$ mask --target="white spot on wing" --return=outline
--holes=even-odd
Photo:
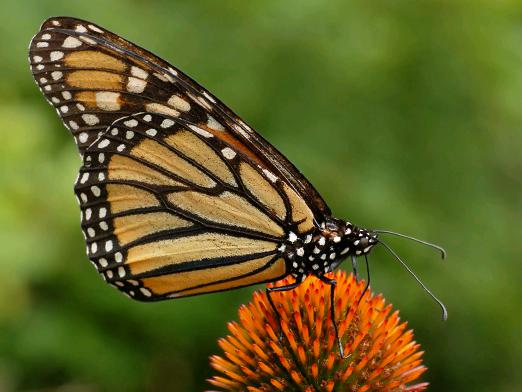
[[[97,124],[98,122],[99,124],[99,119],[96,115],[92,114],[83,114],[81,117],[86,124],[92,126]]]
[[[91,189],[91,191],[95,197],[99,197],[101,194],[101,189],[97,186],[92,186]]]
[[[208,138],[213,137],[212,133],[211,133],[196,126],[192,125],[188,125],[189,128],[198,134],[204,137]]]
[[[129,119],[131,120],[124,121],[124,125],[126,125],[128,127],[132,128],[138,125],[138,121],[135,119]]]
[[[138,67],[134,66],[132,66],[131,69],[131,74],[136,77],[143,79],[146,79],[148,76],[148,72]]]
[[[228,147],[226,147],[221,150],[221,151],[224,157],[230,160],[234,158],[236,156],[236,152],[230,148]]]
[[[160,125],[163,128],[168,128],[174,125],[176,123],[173,120],[169,119],[164,119]]]
[[[60,51],[52,51],[50,54],[50,60],[52,61],[56,61],[62,59],[64,55],[64,53]]]
[[[212,116],[208,115],[208,119],[207,124],[208,127],[216,130],[223,131],[224,129],[223,125],[213,118]]]
[[[174,94],[169,99],[167,103],[171,106],[180,111],[185,112],[189,111],[191,107],[189,103],[178,95]]]
[[[162,104],[156,103],[150,103],[145,105],[146,110],[149,112],[164,114],[175,117],[178,117],[180,114],[180,112],[168,106]]]
[[[89,133],[84,132],[80,133],[80,134],[78,138],[81,143],[85,143],[88,139],[88,134]]]
[[[275,183],[276,182],[278,178],[273,173],[266,169],[263,169],[263,172],[270,181]]]
[[[95,26],[91,24],[88,25],[88,26],[91,30],[99,33],[103,33],[103,30],[102,30]]]
[[[214,103],[216,103],[216,100],[205,91],[203,91],[203,95],[209,100]]]
[[[141,290],[142,294],[148,297],[151,297],[152,293],[146,288],[142,287],[140,287],[140,292]]]
[[[143,92],[146,87],[147,83],[147,82],[141,79],[133,77],[129,77],[128,79],[127,86],[127,91],[135,93],[139,93]]]
[[[87,43],[92,45],[96,45],[97,43],[96,41],[88,37],[84,36],[80,36],[79,39]]]
[[[83,184],[88,181],[89,175],[89,173],[88,172],[84,172],[80,180],[80,183]]]
[[[95,93],[95,97],[97,106],[103,110],[110,111],[114,111],[118,110],[122,107],[119,102],[120,93],[114,92],[104,91],[100,91]]]
[[[62,79],[63,73],[59,71],[53,71],[51,74],[51,75],[54,81],[55,80],[59,80],[61,77]]]
[[[101,140],[98,144],[98,148],[103,148],[107,147],[110,143],[109,139],[105,139]]]
[[[74,37],[70,36],[66,38],[63,43],[62,46],[66,48],[74,48],[78,47],[82,45],[82,42],[78,39]]]
[[[250,136],[247,131],[246,131],[240,126],[236,124],[232,124],[233,129],[243,136],[248,139],[250,138]]]

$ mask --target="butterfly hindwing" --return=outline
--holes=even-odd
[[[84,161],[75,188],[82,210],[82,226],[86,240],[89,258],[106,280],[135,298],[144,300],[183,296],[228,289],[281,278],[286,275],[287,267],[279,249],[289,231],[304,232],[313,228],[312,215],[306,204],[286,183],[272,177],[247,156],[205,130],[161,114],[141,113],[118,120],[94,143],[85,150]]]
[[[140,112],[160,113],[183,120],[206,130],[249,157],[285,182],[309,203],[309,207],[317,217],[316,222],[329,213],[329,209],[320,196],[306,179],[287,159],[213,95],[179,70],[160,58],[140,47],[90,22],[72,18],[51,18],[42,25],[41,30],[33,39],[30,46],[30,63],[36,81],[49,102],[54,106],[68,129],[72,132],[81,153],[114,121],[124,116]]]

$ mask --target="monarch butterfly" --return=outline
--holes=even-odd
[[[148,301],[182,297],[237,288],[258,283],[276,281],[289,275],[295,278],[295,284],[267,289],[268,292],[290,290],[312,275],[329,284],[333,300],[336,282],[324,276],[350,257],[356,273],[356,257],[367,256],[374,246],[381,242],[402,263],[398,257],[377,235],[383,233],[400,234],[386,231],[367,230],[333,217],[326,203],[306,178],[285,157],[213,95],[175,67],[140,47],[90,22],[67,17],[47,19],[31,42],[29,60],[33,75],[41,91],[73,135],[82,159],[82,165],[74,188],[81,208],[81,222],[89,259],[106,281],[134,299]],[[441,306],[445,317],[445,307],[418,281]],[[406,236],[441,250],[434,245]],[[334,309],[331,305],[331,317],[335,320]]]

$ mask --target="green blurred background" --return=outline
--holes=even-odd
[[[362,2],[304,0],[248,2],[244,1],[1,1],[0,6],[1,75],[0,80],[0,391],[25,391],[200,391],[208,386],[204,380],[212,374],[207,356],[219,352],[216,340],[226,333],[226,321],[235,319],[238,306],[248,300],[253,288],[155,304],[135,303],[104,284],[85,257],[78,210],[72,187],[80,162],[71,138],[34,84],[27,62],[27,45],[43,20],[50,16],[67,15],[89,19],[149,49],[172,62],[216,94],[291,159],[318,188],[336,215],[365,226],[388,228],[432,240],[447,247],[450,258],[442,263],[434,252],[407,241],[389,240],[438,296],[447,303],[450,318],[441,323],[439,310],[411,279],[381,248],[371,255],[373,290],[382,292],[416,331],[416,339],[423,345],[428,372],[424,377],[435,391],[522,391],[522,287],[521,283],[522,161],[522,3],[518,1],[384,1]]]

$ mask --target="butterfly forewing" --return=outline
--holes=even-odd
[[[189,77],[165,61],[142,48],[92,23],[72,18],[52,18],[43,23],[41,30],[33,39],[30,46],[30,61],[35,79],[45,96],[54,107],[74,136],[81,153],[111,123],[122,116],[143,111],[166,114],[176,118],[180,118],[207,130],[226,141],[274,174],[280,177],[302,197],[308,201],[313,212],[320,218],[324,215],[329,215],[329,209],[321,197],[301,173],[280,153],[213,95]]]

